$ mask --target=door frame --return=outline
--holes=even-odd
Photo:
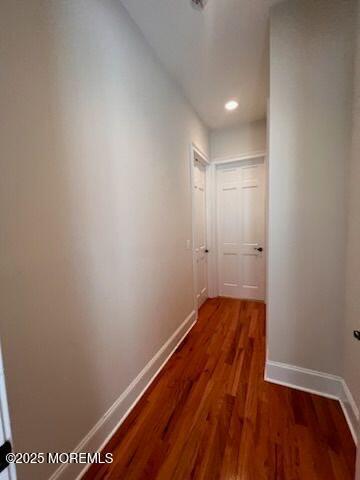
[[[198,313],[199,307],[198,307],[196,287],[197,281],[196,259],[195,250],[195,210],[194,187],[194,161],[196,160],[200,162],[205,169],[205,174],[206,188],[205,192],[206,204],[206,239],[207,249],[209,250],[208,257],[208,292],[209,298],[211,293],[210,290],[209,280],[210,276],[209,274],[210,268],[210,255],[212,251],[210,239],[212,220],[209,200],[212,196],[212,192],[210,191],[211,169],[211,164],[209,158],[195,143],[191,143],[190,148],[189,162],[190,172],[191,205],[191,245],[192,255],[193,277],[193,290],[194,308],[196,315],[196,321],[198,318]]]
[[[224,157],[217,157],[212,160],[211,165],[213,167],[213,171],[211,179],[211,193],[210,197],[211,201],[212,222],[211,239],[213,261],[211,265],[209,276],[213,288],[212,292],[214,297],[219,295],[218,276],[218,263],[219,259],[218,254],[218,232],[217,234],[218,218],[217,191],[217,170],[219,166],[224,166],[236,163],[246,165],[250,165],[257,161],[263,159],[263,161],[265,172],[265,183],[264,187],[265,191],[265,218],[264,233],[265,277],[264,282],[265,280],[264,302],[267,303],[267,295],[268,291],[267,286],[267,253],[268,237],[267,233],[268,213],[268,174],[267,155],[266,151],[258,151],[243,155],[242,154]]]

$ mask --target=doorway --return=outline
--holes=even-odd
[[[193,216],[193,256],[194,270],[195,300],[197,309],[201,307],[208,297],[208,253],[207,236],[208,224],[207,220],[208,216],[207,211],[207,168],[209,163],[205,155],[200,152],[195,146],[192,146],[191,164],[192,180],[192,194]]]
[[[218,268],[218,287],[220,296],[265,301],[265,170],[264,159],[257,159],[252,161],[235,162],[217,166],[216,177]]]

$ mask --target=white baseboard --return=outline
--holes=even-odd
[[[126,418],[171,356],[193,326],[196,320],[196,312],[192,311],[191,313],[138,375],[110,408],[89,432],[73,450],[75,452],[93,452],[100,451],[106,444]],[[80,480],[89,466],[81,464],[62,464],[48,480]]]
[[[355,442],[357,444],[357,434],[359,426],[359,412],[351,393],[345,382],[341,377],[295,366],[278,362],[271,361],[267,361],[265,371],[265,380],[272,383],[289,387],[329,398],[339,400],[351,432]]]
[[[334,399],[339,399],[342,391],[342,378],[340,377],[328,374],[287,364],[267,360],[265,372],[265,380],[274,383],[302,390],[307,392],[322,395]]]
[[[355,442],[358,446],[359,443],[360,427],[360,419],[359,410],[351,393],[351,392],[346,383],[342,378],[342,384],[343,388],[342,399],[339,400],[341,404],[344,414],[350,429]]]

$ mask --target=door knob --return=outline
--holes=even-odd
[[[205,253],[209,253],[209,250],[207,249],[206,248]]]
[[[254,251],[255,250],[259,252],[263,252],[263,248],[261,247],[254,247]]]

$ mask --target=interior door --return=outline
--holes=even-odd
[[[0,445],[3,445],[6,440],[12,441],[11,440],[10,420],[7,401],[5,381],[2,358],[1,349],[0,347]],[[15,466],[16,465],[12,464],[0,473],[0,480],[16,480],[16,475]]]
[[[251,164],[222,167],[217,170],[217,191],[218,219],[217,225],[218,249],[219,295],[237,298],[243,298],[259,300],[264,300],[265,294],[265,247],[264,243],[265,233],[265,205],[264,164]]]
[[[194,160],[194,180],[193,184],[194,188],[194,250],[196,270],[196,295],[199,308],[208,297],[208,284],[207,261],[207,237],[206,208],[206,169],[198,160]]]

